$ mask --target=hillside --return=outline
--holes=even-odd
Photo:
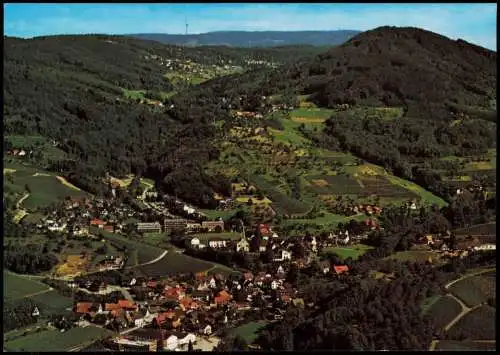
[[[225,113],[215,106],[207,106],[202,113],[191,99],[168,110],[161,106],[169,97],[213,78],[253,69],[278,65],[281,59],[307,53],[308,48],[282,49],[256,50],[242,50],[223,48],[184,48],[119,36],[89,36],[55,36],[30,39],[5,38],[4,63],[4,149],[35,149],[36,161],[43,168],[57,171],[77,185],[93,193],[104,192],[99,180],[107,170],[119,175],[130,173],[145,174],[159,182],[174,190],[179,196],[203,205],[211,203],[213,188],[225,190],[220,183],[205,175],[198,166],[216,154],[209,143],[214,133],[210,123],[214,117],[224,118]],[[188,189],[178,185],[187,183]],[[183,176],[188,170],[191,177]]]
[[[269,47],[295,45],[329,46],[338,45],[346,41],[359,33],[359,31],[343,30],[337,31],[257,31],[253,32],[245,31],[222,31],[199,34],[178,35],[170,34],[132,34],[131,36],[142,39],[154,40],[162,43],[171,44],[195,46],[205,46],[222,45],[234,47]]]
[[[225,97],[233,106],[246,110],[258,109],[262,95],[291,107],[304,106],[304,110],[297,114],[296,122],[288,125],[304,126],[301,133],[316,147],[338,152],[348,152],[371,163],[382,166],[397,176],[414,182],[449,201],[459,187],[481,185],[494,195],[496,169],[492,158],[496,151],[496,110],[493,105],[496,99],[496,53],[459,41],[452,41],[442,36],[419,29],[382,27],[359,35],[343,45],[317,56],[312,60],[305,58],[292,64],[273,69],[266,69],[214,80],[200,86],[189,94],[207,97]],[[326,116],[319,110],[330,109]]]

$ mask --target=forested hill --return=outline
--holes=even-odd
[[[245,85],[248,91],[261,91],[265,94],[289,91],[310,96],[310,100],[320,106],[333,108],[338,104],[403,107],[407,116],[427,119],[432,118],[442,119],[450,117],[450,113],[460,112],[492,120],[496,120],[496,81],[497,71],[496,53],[461,40],[454,41],[435,33],[415,28],[380,27],[360,34],[343,44],[300,64],[295,63],[270,73],[250,73],[237,77],[231,78],[232,84],[226,81],[225,86],[231,91],[238,87],[238,82],[253,82],[253,86]]]
[[[253,32],[245,31],[224,31],[185,35],[177,34],[136,34],[128,35],[138,38],[152,40],[168,44],[188,45],[193,46],[222,45],[236,47],[269,47],[295,45],[332,46],[341,44],[361,32],[357,31],[349,30],[339,30],[337,31],[257,31]]]

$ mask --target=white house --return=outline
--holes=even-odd
[[[173,351],[178,347],[179,343],[178,337],[174,335],[170,335],[166,340],[164,344],[164,348]]]
[[[274,290],[278,289],[279,285],[279,282],[275,280],[274,279],[271,283],[271,289]]]
[[[205,327],[201,329],[201,333],[205,335],[211,335],[212,333],[212,327],[210,325],[206,325]]]
[[[195,209],[186,205],[184,205],[183,210],[189,214],[193,214],[195,211]]]
[[[479,246],[474,247],[474,250],[480,251],[489,250],[496,250],[496,244],[493,244],[489,243],[487,244],[483,244]]]
[[[32,311],[32,316],[39,316],[40,314],[40,313],[37,306],[35,306],[33,312]]]
[[[209,241],[209,246],[213,248],[222,248],[227,246],[227,241],[223,240],[213,240]]]
[[[192,247],[197,248],[199,248],[200,242],[200,240],[199,239],[195,237],[195,238],[192,239],[190,243]]]
[[[243,252],[248,252],[249,250],[249,245],[248,241],[244,238],[242,238],[236,245],[236,251],[238,252],[242,251]]]
[[[209,286],[211,288],[215,288],[216,286],[216,282],[214,278],[212,277],[210,281]]]
[[[277,274],[280,275],[281,275],[285,274],[284,269],[281,265],[280,265],[277,270]]]
[[[313,251],[316,252],[317,250],[317,242],[315,237],[314,236],[311,242],[311,246]]]
[[[196,337],[194,334],[190,333],[188,333],[182,338],[178,338],[178,344],[180,345],[189,344],[189,342],[193,343],[193,345],[196,341]]]

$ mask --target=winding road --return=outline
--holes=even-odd
[[[478,308],[484,305],[484,303],[481,303],[473,307],[469,307],[460,299],[454,295],[450,291],[445,295],[451,297],[457,301],[460,305],[462,309],[460,313],[454,318],[444,327],[444,331],[448,331],[462,318],[469,313]],[[488,268],[477,272],[464,275],[457,279],[452,281],[445,285],[445,289],[449,289],[452,285],[465,279],[479,275],[496,270],[496,268]],[[435,339],[430,343],[429,351],[434,351],[436,346],[440,341]],[[496,340],[479,340],[476,342],[496,342]]]

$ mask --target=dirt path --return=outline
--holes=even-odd
[[[19,209],[20,209],[20,206],[24,200],[26,200],[30,195],[31,194],[27,193],[22,197],[20,198],[22,199],[18,200],[18,202],[16,204],[16,208]]]
[[[49,287],[49,289],[33,293],[26,295],[20,298],[26,298],[35,296],[41,294],[49,292],[55,290],[51,287]]]
[[[465,275],[457,279],[452,281],[445,285],[446,290],[454,284],[467,278],[479,275],[487,272],[494,271],[497,269],[495,268],[490,268],[486,269],[479,271],[478,272]]]
[[[52,175],[44,173],[42,173],[36,172],[38,173],[34,173],[32,176],[36,177],[37,176],[52,176]]]
[[[83,191],[77,187],[66,180],[64,177],[60,176],[56,176],[57,179],[64,185],[76,191]]]

